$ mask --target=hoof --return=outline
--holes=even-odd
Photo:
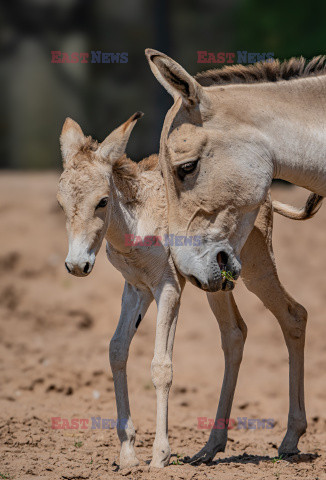
[[[284,439],[279,448],[278,451],[279,456],[281,455],[284,457],[288,457],[299,454],[301,452],[300,451],[297,446],[298,442],[296,438],[294,442],[293,439],[286,440],[288,439]]]
[[[215,452],[205,451],[206,452],[200,451],[192,457],[187,456],[183,458],[183,463],[188,463],[194,465],[199,465],[203,463],[207,464],[211,462],[215,456]]]
[[[170,447],[168,443],[164,443],[164,445],[160,447],[160,446],[154,444],[153,449],[153,456],[150,465],[150,467],[157,468],[163,468],[169,464],[171,453]]]
[[[150,468],[163,468],[169,464],[169,459],[167,460],[158,460],[152,459],[152,461],[150,463]]]
[[[120,457],[120,464],[119,469],[121,470],[123,469],[135,467],[139,465],[139,461],[135,455],[134,457],[130,458],[125,458],[121,459]]]
[[[300,451],[298,448],[294,449],[288,449],[290,450],[283,449],[280,447],[278,451],[279,456],[282,456],[283,459],[288,458],[292,456],[297,455],[301,452]]]
[[[218,452],[224,452],[225,450],[225,444],[220,444],[218,445],[213,446],[215,447],[210,447],[206,445],[196,454],[192,457],[184,457],[183,462],[195,465],[199,465],[203,463],[208,464],[213,461],[214,458]]]

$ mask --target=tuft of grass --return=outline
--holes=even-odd
[[[76,442],[75,442],[74,446],[75,444],[75,447],[79,448],[82,447],[83,443],[80,441]]]
[[[230,271],[222,270],[221,273],[222,277],[227,280],[232,281],[230,282],[236,283],[236,281],[233,277],[232,273]]]
[[[280,457],[275,457],[272,459],[272,463],[274,464],[277,463],[283,459],[283,455],[278,456]]]
[[[9,476],[10,475],[5,475],[0,473],[0,478],[3,480],[12,480],[13,477]]]
[[[180,454],[176,454],[177,458],[177,459],[172,462],[172,465],[183,465],[183,463],[181,459],[184,456]]]

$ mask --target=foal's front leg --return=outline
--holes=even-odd
[[[156,433],[153,448],[153,455],[151,463],[151,467],[161,468],[169,464],[171,453],[168,438],[168,398],[170,389],[172,382],[172,356],[174,339],[180,302],[181,290],[176,286],[168,284],[155,296],[158,306],[155,346],[154,355],[151,366],[152,380],[156,390],[157,400],[157,410]]]
[[[225,368],[223,381],[220,398],[216,415],[215,426],[211,431],[209,438],[205,446],[196,454],[191,458],[185,458],[186,462],[193,463],[210,462],[218,452],[224,452],[227,440],[229,420],[240,366],[242,360],[243,350],[247,333],[247,328],[240,314],[231,292],[207,293],[209,304],[219,324],[220,331],[225,360]]]
[[[120,458],[120,469],[138,465],[139,463],[134,450],[135,434],[135,430],[131,419],[127,384],[126,367],[129,351],[129,347],[132,339],[137,330],[139,323],[144,316],[153,298],[152,294],[148,291],[141,291],[126,282],[122,298],[122,304],[121,313],[118,325],[114,335],[110,343],[110,362],[114,381],[118,420],[117,432],[121,443]]]

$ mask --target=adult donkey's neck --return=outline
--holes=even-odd
[[[274,177],[285,180],[324,196],[326,195],[326,75],[313,77],[295,80],[246,86],[251,92],[250,98],[251,104],[248,114],[266,139],[268,148],[274,167]]]

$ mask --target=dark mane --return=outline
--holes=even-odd
[[[302,57],[298,58],[294,58],[281,62],[277,59],[272,61],[259,62],[251,65],[235,65],[225,66],[220,69],[212,69],[197,74],[195,78],[200,85],[207,86],[231,84],[272,82],[322,75],[326,74],[326,56],[319,55],[308,61]]]

